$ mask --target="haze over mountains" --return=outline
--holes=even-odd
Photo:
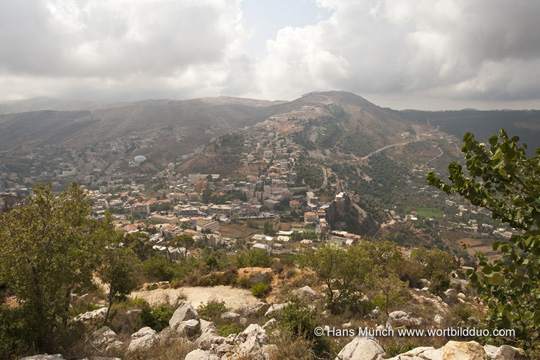
[[[277,115],[281,122],[291,118],[319,118],[329,115],[324,106],[331,104],[342,106],[345,112],[352,114],[347,131],[356,131],[358,136],[367,135],[374,146],[390,144],[408,123],[438,125],[445,131],[460,137],[469,130],[483,137],[497,133],[503,127],[511,133],[519,136],[533,148],[540,146],[537,141],[540,130],[540,112],[535,110],[519,111],[477,111],[473,110],[434,112],[418,111],[396,111],[381,108],[354,94],[343,92],[320,92],[309,94],[290,102],[275,102],[227,97],[195,99],[182,101],[168,100],[149,100],[129,103],[107,102],[76,102],[42,98],[0,104],[0,151],[22,151],[44,145],[52,145],[76,148],[132,135],[160,132],[155,142],[162,161],[168,156],[190,153],[203,143],[224,133],[263,121]]]

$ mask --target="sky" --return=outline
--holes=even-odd
[[[312,91],[340,90],[353,92],[380,106],[401,109],[443,110],[468,108],[487,109],[540,109],[540,1],[532,0],[185,0],[0,0],[0,100],[18,100],[41,96],[72,100],[105,101],[133,101],[147,99],[188,99],[212,96],[231,96],[273,100],[292,100]]]

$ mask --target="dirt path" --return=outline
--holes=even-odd
[[[234,311],[250,306],[254,305],[260,301],[252,295],[251,291],[245,289],[233,288],[229,286],[215,286],[213,287],[184,287],[176,289],[159,289],[147,291],[135,291],[129,296],[132,298],[140,298],[144,299],[153,305],[167,302],[174,306],[179,296],[186,297],[188,302],[189,300],[196,309],[200,304],[205,303],[211,300],[224,301],[227,308]]]

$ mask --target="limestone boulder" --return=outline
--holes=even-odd
[[[385,352],[376,340],[371,338],[360,337],[356,337],[350,342],[341,350],[335,360],[382,360],[386,356]]]
[[[486,353],[483,347],[478,342],[472,341],[466,342],[450,341],[443,347],[443,353],[442,360],[487,360],[488,358]]]
[[[395,311],[390,313],[387,321],[387,326],[393,327],[408,326],[418,326],[422,324],[421,320],[412,316],[412,314],[401,311]]]
[[[217,355],[213,354],[209,351],[201,350],[202,349],[197,349],[192,351],[186,355],[185,360],[219,360],[219,358]]]
[[[131,340],[128,347],[128,354],[133,352],[151,347],[159,341],[159,336],[156,331],[148,327],[144,327],[135,333],[131,335]]]
[[[307,301],[312,301],[318,298],[319,294],[310,287],[309,286],[305,286],[303,287],[292,291],[293,295],[301,299],[303,299]]]

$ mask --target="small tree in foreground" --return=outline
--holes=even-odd
[[[494,250],[500,250],[503,254],[503,259],[488,263],[487,258],[479,254],[479,267],[477,272],[470,270],[466,273],[489,309],[487,319],[489,328],[515,329],[517,337],[503,339],[532,350],[540,342],[540,164],[540,149],[536,149],[536,156],[527,159],[525,147],[518,145],[518,137],[509,138],[503,129],[501,135],[489,138],[489,145],[477,142],[470,132],[465,135],[462,150],[466,155],[466,173],[461,165],[452,162],[449,167],[449,177],[451,184],[445,183],[432,172],[428,176],[428,183],[449,194],[457,193],[470,201],[472,205],[483,207],[491,212],[492,217],[510,225],[520,233],[511,237],[509,241],[497,242],[493,245]]]

